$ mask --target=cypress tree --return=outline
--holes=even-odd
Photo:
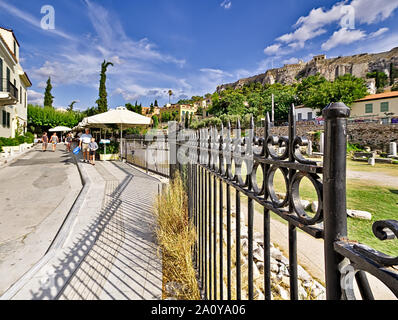
[[[106,74],[108,66],[111,65],[113,66],[113,63],[109,62],[106,62],[105,59],[101,66],[100,82],[99,91],[99,98],[96,102],[98,106],[98,111],[101,113],[106,112],[108,109],[107,99],[106,82]]]
[[[45,107],[49,107],[53,108],[53,103],[54,95],[53,97],[51,93],[52,87],[51,82],[51,78],[49,77],[47,81],[47,85],[45,90],[44,99],[44,105]]]

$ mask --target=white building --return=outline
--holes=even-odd
[[[0,137],[14,137],[17,130],[22,133],[26,133],[27,123],[27,90],[32,84],[27,75],[23,70],[20,64],[19,50],[20,46],[12,30],[7,29],[0,27]]]
[[[305,107],[304,105],[300,105],[295,107],[296,113],[296,121],[315,121],[318,116],[317,117],[317,112],[320,110],[311,109],[313,108]]]

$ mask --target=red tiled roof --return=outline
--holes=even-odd
[[[363,101],[376,100],[380,99],[393,98],[398,97],[398,91],[393,91],[389,92],[386,92],[378,94],[375,94],[369,95],[361,99],[354,101],[356,102]]]

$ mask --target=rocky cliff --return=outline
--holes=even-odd
[[[325,55],[314,56],[312,60],[308,62],[301,61],[296,64],[287,64],[280,68],[271,69],[262,74],[247,78],[241,79],[234,83],[226,84],[220,86],[216,89],[219,92],[229,87],[235,88],[239,88],[254,82],[259,82],[263,84],[271,84],[275,83],[290,84],[297,83],[301,79],[319,73],[324,76],[327,80],[332,81],[337,77],[348,73],[367,80],[368,86],[370,92],[375,91],[374,83],[374,79],[366,79],[366,73],[376,71],[382,71],[389,76],[390,70],[390,64],[393,63],[394,67],[398,69],[398,46],[390,51],[374,54],[370,54],[364,53],[351,56],[333,58],[327,59]]]

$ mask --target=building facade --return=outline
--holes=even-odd
[[[306,107],[303,105],[298,105],[300,106],[296,106],[296,121],[315,121],[317,117],[317,113],[319,110],[314,109],[307,107]]]
[[[163,114],[167,113],[172,114],[170,115],[176,114],[176,121],[180,122],[184,122],[186,117],[190,118],[191,116],[194,117],[197,111],[197,107],[196,106],[181,104],[176,104],[172,105],[168,104],[164,107],[160,109],[160,118],[161,116],[161,119]]]
[[[27,90],[32,84],[27,75],[23,70],[20,64],[19,50],[20,46],[12,30],[6,29],[0,27],[0,137],[15,137],[16,133],[22,134],[26,132],[27,128]]]
[[[398,91],[393,91],[377,94],[369,95],[365,97],[354,102],[351,108],[351,112],[350,121],[353,122],[378,122],[386,124],[393,123],[398,123]]]

